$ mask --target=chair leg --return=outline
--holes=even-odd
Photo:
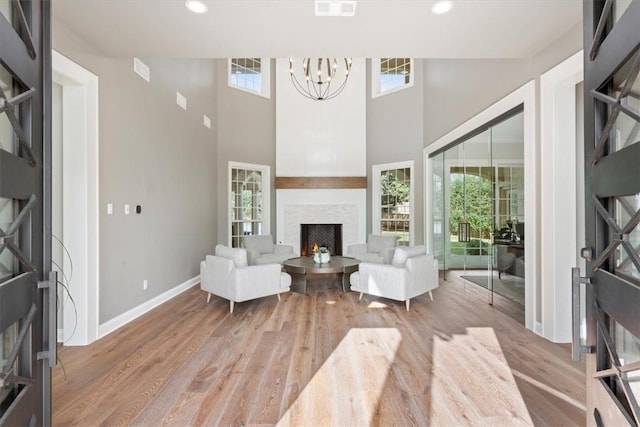
[[[279,301],[281,301],[281,296],[278,292],[277,296]]]
[[[432,302],[434,300],[433,297],[432,291],[429,291],[429,296]]]
[[[408,311],[410,311],[410,299],[408,299],[405,302],[407,312]]]
[[[230,312],[232,315],[234,308],[234,301],[230,301]]]
[[[359,299],[360,300],[361,300],[363,296],[363,292],[360,292]]]
[[[207,298],[207,304],[211,303],[210,302],[210,301],[212,294],[210,293],[208,293]]]

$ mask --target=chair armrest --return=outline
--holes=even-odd
[[[352,283],[352,291],[361,292],[402,301],[406,300],[405,284],[408,279],[409,273],[407,269],[386,264],[370,263],[364,262],[359,264],[359,273],[353,273],[358,275],[357,283]]]
[[[274,247],[274,253],[281,254],[292,254],[294,253],[294,249],[292,245],[275,244]]]
[[[232,290],[232,299],[237,302],[275,294],[285,292],[289,290],[289,286],[283,286],[282,281],[282,266],[279,264],[264,264],[262,265],[249,266],[235,269],[235,285]]]

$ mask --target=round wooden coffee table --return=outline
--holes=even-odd
[[[341,279],[343,292],[350,291],[350,284],[349,280],[351,273],[358,271],[358,265],[360,261],[354,258],[338,256],[332,256],[329,263],[318,264],[314,262],[312,257],[300,257],[287,260],[283,262],[283,270],[291,275],[292,279],[291,291],[305,294],[307,289],[307,274],[318,275],[338,274],[343,275]]]

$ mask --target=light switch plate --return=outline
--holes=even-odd
[[[130,213],[130,208],[129,204],[125,204],[124,207],[124,213],[125,215],[129,215]]]
[[[179,106],[185,110],[187,110],[187,100],[185,96],[178,92],[176,92],[176,102]]]

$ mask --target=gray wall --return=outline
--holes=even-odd
[[[228,162],[232,161],[271,166],[271,235],[276,236],[275,223],[275,172],[276,146],[275,95],[275,61],[271,60],[271,98],[266,98],[228,87],[227,73],[228,63],[227,59],[215,60],[218,77],[217,82],[217,98],[218,112],[216,125],[218,133],[218,155],[217,170],[218,192],[218,205],[224,208],[218,209],[218,243],[228,244],[229,225],[228,176]]]
[[[100,324],[135,307],[199,274],[199,262],[212,251],[217,238],[217,207],[215,202],[217,195],[216,130],[203,127],[203,113],[216,119],[216,70],[214,60],[170,59],[143,59],[151,69],[151,82],[147,83],[133,72],[133,59],[103,57],[96,48],[89,45],[58,22],[53,22],[53,45],[54,49],[99,76],[100,236]],[[188,98],[188,111],[183,110],[176,105],[176,89]],[[131,204],[132,213],[126,217],[122,211],[125,203]],[[114,215],[106,216],[107,203],[114,203]],[[135,214],[136,204],[142,205],[142,214]],[[142,281],[149,280],[149,290],[143,290]]]
[[[563,36],[531,58],[521,59],[423,59],[424,99],[424,145],[427,146],[534,78],[538,84],[540,75],[582,49],[582,22],[566,32]],[[536,96],[539,101],[539,85],[537,85]]]
[[[414,160],[413,180],[414,186],[414,244],[424,244],[424,196],[423,161],[423,107],[425,95],[425,90],[422,76],[423,70],[423,60],[414,60],[414,86],[409,88],[372,99],[371,94],[371,60],[367,60],[367,170],[368,180],[367,203],[367,234],[372,231],[372,178],[371,173],[373,165]]]

